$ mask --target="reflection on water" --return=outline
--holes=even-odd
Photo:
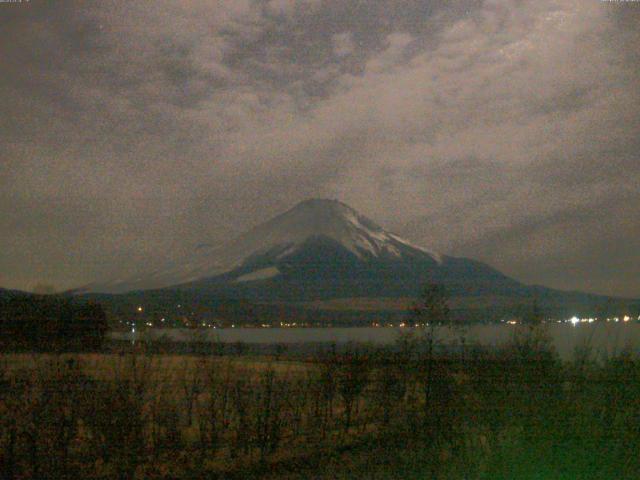
[[[151,329],[144,332],[113,332],[111,336],[114,340],[157,339],[164,337],[170,340],[183,342],[206,341],[230,343],[239,342],[263,344],[279,344],[328,343],[365,342],[377,344],[393,343],[400,333],[410,330],[405,328],[364,328],[239,328],[190,330],[184,329]],[[562,358],[567,359],[571,358],[576,348],[590,346],[599,355],[616,353],[628,347],[636,351],[640,350],[640,323],[607,323],[599,323],[574,325],[568,324],[546,324],[551,341]],[[478,343],[489,346],[503,344],[513,337],[516,327],[508,325],[475,325],[467,328],[464,333],[467,343]],[[454,342],[461,334],[442,327],[437,333],[444,343]]]

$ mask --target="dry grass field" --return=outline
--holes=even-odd
[[[416,339],[405,338],[390,350],[353,345],[340,353],[323,352],[305,360],[253,356],[155,355],[138,352],[122,354],[7,354],[0,356],[0,467],[3,479],[80,478],[94,479],[255,478],[319,479],[364,478],[510,479],[515,478],[639,478],[640,462],[635,452],[640,445],[640,361],[627,352],[602,364],[595,363],[585,351],[570,364],[562,364],[549,348],[527,337],[499,352],[469,351],[450,356],[427,354]]]

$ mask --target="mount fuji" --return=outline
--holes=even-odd
[[[342,202],[324,199],[312,199],[301,202],[289,210],[253,228],[227,244],[215,247],[203,244],[183,259],[166,264],[163,268],[112,282],[89,285],[82,290],[91,295],[101,294],[102,298],[128,296],[135,299],[164,298],[189,300],[197,308],[214,303],[248,301],[254,304],[312,306],[321,308],[341,302],[353,310],[366,299],[375,303],[380,310],[399,310],[400,299],[414,299],[427,282],[444,283],[456,307],[463,309],[492,309],[502,315],[514,307],[531,304],[533,297],[550,310],[575,311],[577,306],[592,308],[611,300],[606,297],[576,292],[566,292],[539,286],[526,285],[477,260],[438,254],[408,241],[386,230]]]
[[[415,288],[428,281],[474,285],[476,289],[483,286],[515,287],[517,283],[488,266],[476,261],[441,255],[416,245],[386,230],[342,202],[325,199],[311,199],[302,202],[285,212],[243,234],[226,245],[215,247],[205,244],[200,245],[187,257],[167,264],[161,269],[106,283],[89,285],[84,289],[90,292],[113,293],[164,288],[215,290],[236,296],[265,299],[326,298],[346,295],[406,295],[414,293]]]

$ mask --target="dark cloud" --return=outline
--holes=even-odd
[[[639,4],[548,0],[371,1],[293,0],[73,1],[58,3],[33,0],[22,4],[0,4],[0,229],[0,285],[25,288],[44,282],[64,289],[105,276],[120,276],[179,254],[197,244],[219,242],[309,196],[335,196],[416,241],[446,252],[481,258],[522,280],[605,293],[640,296],[637,272],[640,231],[639,155],[640,109]]]

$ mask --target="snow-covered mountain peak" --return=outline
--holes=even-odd
[[[128,281],[105,284],[108,290],[102,290],[96,286],[91,287],[92,291],[120,291],[170,286],[215,276],[239,268],[254,270],[249,266],[257,258],[261,259],[261,268],[265,268],[265,262],[275,265],[304,248],[307,242],[320,238],[329,239],[350,252],[363,261],[377,259],[394,261],[399,260],[413,261],[419,259],[441,263],[440,256],[415,245],[386,230],[344,203],[330,199],[309,199],[299,203],[287,211],[255,227],[225,245],[213,246],[206,243],[198,245],[192,254],[181,260],[172,262],[162,269],[138,275]]]
[[[236,244],[238,249],[243,250],[239,257],[267,251],[279,246],[288,246],[280,254],[281,258],[291,253],[306,241],[315,237],[326,237],[332,239],[362,259],[369,257],[402,257],[410,248],[414,254],[416,250],[429,255],[438,262],[439,256],[414,245],[393,234],[386,231],[374,222],[340,201],[325,199],[310,199],[299,203],[291,209],[260,225],[239,238]]]

